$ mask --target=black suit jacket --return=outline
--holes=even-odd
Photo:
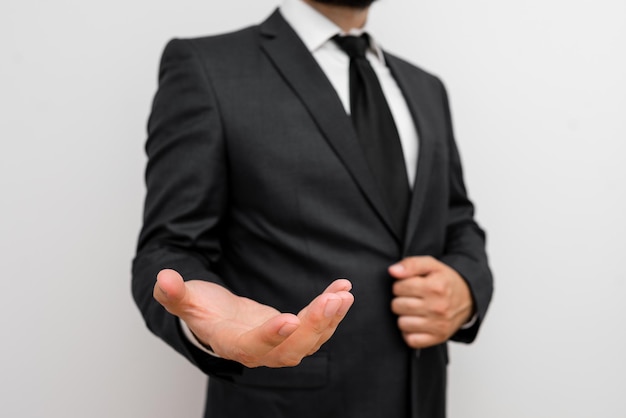
[[[392,279],[386,272],[387,266],[408,255],[432,255],[456,269],[470,285],[478,315],[477,324],[453,337],[469,343],[475,336],[492,294],[492,281],[485,254],[483,233],[473,219],[473,207],[466,195],[445,92],[440,80],[389,54],[386,62],[404,93],[419,132],[420,154],[408,224],[403,236],[396,235],[340,99],[312,56],[278,11],[262,24],[226,35],[170,42],[163,55],[158,89],[149,121],[147,187],[144,223],[133,268],[133,295],[150,329],[210,376],[206,413],[209,417],[403,417],[444,417],[447,349],[442,345],[414,352],[404,344],[390,308]],[[235,292],[288,312],[297,312],[337,277],[348,277],[354,284],[355,304],[333,337],[319,351],[292,369],[245,368],[236,363],[212,357],[193,347],[182,334],[177,320],[151,298],[157,272],[164,268],[174,268],[187,279],[202,279],[220,283]]]

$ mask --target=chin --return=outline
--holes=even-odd
[[[364,8],[369,6],[376,0],[312,0],[317,3],[329,4],[333,5],[350,7],[359,8]]]

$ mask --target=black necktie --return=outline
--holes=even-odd
[[[407,173],[399,135],[390,110],[377,77],[365,55],[370,40],[365,34],[359,37],[353,36],[337,36],[333,38],[340,48],[344,50],[350,57],[350,96],[351,118],[361,145],[365,153],[368,164],[377,182],[387,207],[393,219],[394,226],[399,235],[403,235],[411,193],[408,181]]]

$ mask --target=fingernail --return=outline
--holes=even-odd
[[[345,278],[337,278],[337,280],[346,280],[348,283],[348,285],[346,289],[344,290],[348,291],[352,290],[352,285],[351,281],[347,278],[343,277]]]
[[[286,323],[279,329],[278,334],[281,336],[286,337],[290,335],[297,329],[298,325],[299,324],[290,323]]]
[[[391,265],[389,268],[399,273],[400,273],[404,271],[404,267],[402,264],[398,263]]]
[[[336,299],[334,298],[327,301],[324,311],[324,315],[327,317],[331,317],[335,315],[341,305],[341,299]]]
[[[164,296],[168,297],[168,296],[167,292],[163,290],[159,285],[158,287],[160,291]]]
[[[338,315],[343,316],[348,312],[349,308],[349,306],[343,307],[343,304],[342,307],[339,308],[336,313]]]

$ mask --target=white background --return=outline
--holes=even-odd
[[[472,346],[453,345],[450,369],[449,409],[451,418],[625,417],[626,365],[626,283],[624,269],[626,226],[626,144],[626,3],[622,0],[437,1],[381,0],[371,11],[371,29],[385,47],[441,76],[449,87],[458,141],[466,168],[467,186],[478,207],[478,219],[489,232],[489,250],[496,279],[496,296],[478,341]],[[142,210],[145,125],[155,88],[159,56],[168,38],[218,33],[261,21],[278,0],[79,1],[3,0],[0,9],[0,412],[5,417],[200,417],[203,405],[204,377],[146,330],[130,296],[130,266]]]

